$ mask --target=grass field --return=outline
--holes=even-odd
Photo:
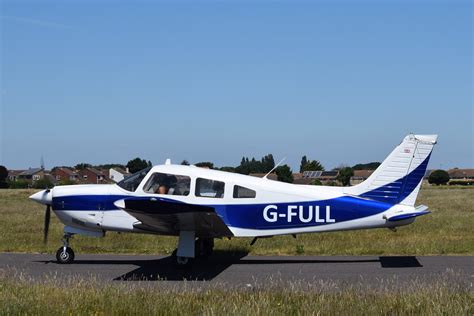
[[[464,287],[451,284],[442,280],[430,285],[420,285],[414,281],[403,289],[391,289],[384,287],[376,289],[363,289],[350,285],[342,289],[332,284],[319,284],[302,290],[298,285],[289,285],[275,288],[270,285],[265,288],[229,289],[221,289],[213,287],[206,289],[163,288],[151,286],[134,286],[127,284],[104,284],[91,280],[71,280],[68,284],[58,283],[54,279],[37,283],[30,283],[25,278],[0,277],[0,314],[11,315],[24,314],[43,315],[186,315],[297,315],[301,314],[322,315],[451,315],[472,315],[474,311],[474,294]]]
[[[258,255],[397,255],[467,254],[474,255],[474,188],[458,187],[434,187],[426,186],[422,190],[416,204],[424,204],[429,206],[433,213],[418,219],[414,224],[402,227],[395,233],[385,229],[300,235],[296,240],[290,236],[284,236],[258,240],[254,246],[250,246],[248,238],[216,241],[216,249],[229,251],[236,250]],[[53,253],[60,246],[63,225],[52,215],[49,242],[45,247],[42,241],[44,213],[44,207],[27,198],[35,190],[0,190],[0,252],[30,252]],[[121,253],[170,254],[176,246],[177,238],[149,235],[108,233],[105,238],[98,238],[75,236],[71,244],[76,253]]]

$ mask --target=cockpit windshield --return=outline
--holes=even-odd
[[[148,167],[135,173],[128,177],[117,183],[117,185],[124,189],[128,191],[134,192],[142,181],[143,179],[148,173],[152,167]]]

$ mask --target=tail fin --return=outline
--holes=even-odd
[[[419,191],[424,176],[426,171],[433,147],[437,141],[437,135],[416,135],[410,134],[404,138],[401,144],[397,146],[376,170],[372,174],[368,179],[361,183],[352,187],[347,188],[346,193],[385,202],[392,204],[401,204],[413,206]]]

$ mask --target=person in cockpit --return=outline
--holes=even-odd
[[[161,184],[157,189],[155,193],[157,194],[161,194],[165,195],[168,194],[169,189],[165,184]]]

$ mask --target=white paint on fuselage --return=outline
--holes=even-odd
[[[174,165],[160,165],[152,168],[142,181],[135,192],[129,192],[114,184],[57,186],[52,190],[54,198],[70,196],[93,195],[134,196],[161,197],[168,198],[192,204],[210,205],[257,204],[297,203],[311,201],[331,200],[345,195],[342,187],[337,187],[297,185],[275,181],[267,179],[190,166]],[[260,229],[246,229],[229,227],[236,237],[247,237],[316,232],[399,226],[413,222],[413,219],[402,221],[396,224],[387,222],[383,217],[401,211],[412,211],[414,207],[397,205],[382,213],[363,218],[337,223],[332,222],[329,213],[321,216],[326,216],[324,225],[299,228]],[[66,225],[83,229],[128,232],[145,232],[132,227],[139,220],[124,211],[115,208],[113,209],[78,210],[54,210],[59,219]],[[155,172],[189,176],[191,180],[190,194],[186,196],[150,194],[143,191],[144,185]],[[225,182],[224,198],[210,198],[194,196],[195,188],[195,181],[198,177]],[[256,198],[244,199],[233,199],[233,185],[243,186],[257,192]]]

